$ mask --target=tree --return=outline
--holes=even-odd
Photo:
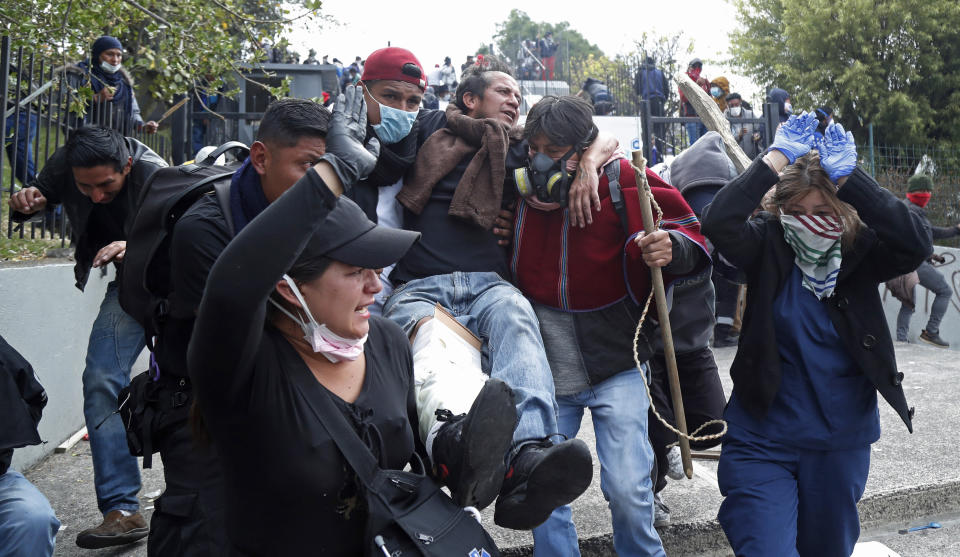
[[[320,19],[320,0],[299,0],[293,5],[299,13],[293,14],[289,4],[276,0],[182,0],[175,2],[160,0],[119,0],[111,3],[74,1],[21,0],[0,3],[0,32],[10,35],[14,47],[44,45],[38,52],[55,64],[73,63],[89,56],[89,48],[95,38],[105,33],[120,38],[129,56],[123,60],[139,79],[150,83],[149,92],[152,97],[166,101],[193,88],[197,80],[205,76],[215,76],[210,87],[217,88],[244,63],[256,63],[265,57],[264,43],[277,43],[293,21],[301,18]],[[273,88],[273,93],[280,93],[282,88]]]
[[[560,45],[558,56],[566,56],[568,52],[570,58],[584,59],[591,54],[597,57],[603,56],[602,51],[595,45],[591,43],[565,21],[555,24],[540,22],[534,22],[524,11],[517,9],[512,9],[506,21],[496,24],[496,32],[493,38],[500,55],[509,63],[515,66],[519,63],[518,56],[521,41],[527,39],[535,40],[549,31],[553,31],[553,37]],[[488,49],[482,45],[478,52],[485,53]]]
[[[693,51],[693,41],[684,37],[682,31],[671,35],[660,35],[656,33],[649,33],[644,31],[639,40],[635,40],[637,66],[648,57],[652,58],[654,63],[664,74],[668,82],[667,98],[665,104],[665,114],[675,114],[679,109],[679,95],[674,81],[674,77],[685,71],[687,62],[684,58],[688,57]]]
[[[960,141],[960,5],[956,2],[930,2],[926,0],[887,0],[880,2],[861,0],[736,0],[741,28],[731,34],[731,49],[738,66],[759,83],[784,88],[790,93],[795,107],[807,109],[826,104],[837,108],[842,124],[856,133],[872,122],[876,138],[882,143],[924,143],[930,141]]]

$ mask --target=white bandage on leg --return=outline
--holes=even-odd
[[[467,413],[488,377],[481,371],[481,353],[441,322],[432,318],[420,326],[412,345],[412,350],[415,380],[415,391],[421,438],[425,444],[428,454],[432,459],[432,442],[442,423],[438,422],[435,413],[437,409],[447,409],[455,415]]]

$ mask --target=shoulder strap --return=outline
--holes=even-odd
[[[627,213],[619,180],[620,176],[620,160],[618,159],[609,164],[604,167],[604,172],[608,179],[608,184],[611,200],[625,232],[629,237],[630,231]]]
[[[314,414],[319,422],[338,447],[350,466],[367,489],[377,491],[376,479],[379,466],[373,454],[350,425],[343,414],[336,406],[329,393],[325,391],[312,375],[308,373],[306,367],[294,366],[295,369],[287,370],[287,374],[302,397]]]
[[[215,192],[219,205],[227,223],[229,231],[232,237],[235,234],[231,208],[230,195],[231,179],[223,179],[215,183]]]

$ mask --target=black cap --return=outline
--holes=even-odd
[[[694,58],[689,62],[688,67],[693,67],[691,66],[699,65],[702,67],[703,64],[700,58]]]
[[[335,208],[329,213],[321,227],[317,229],[300,256],[300,261],[323,256],[350,265],[366,268],[376,269],[386,267],[397,262],[420,236],[419,232],[406,231],[377,225],[368,219],[362,210],[351,200],[345,197],[340,197]]]

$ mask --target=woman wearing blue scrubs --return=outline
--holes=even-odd
[[[719,486],[725,499],[717,516],[737,556],[850,556],[860,533],[857,505],[868,477],[871,444],[879,439],[878,390],[911,430],[913,410],[907,406],[877,285],[918,266],[931,251],[931,239],[919,221],[899,201],[859,167],[853,137],[838,124],[829,125],[823,138],[814,139],[816,116],[806,113],[792,117],[779,129],[770,150],[718,193],[701,218],[703,231],[725,257],[748,274],[748,294],[738,351],[731,368],[734,390],[725,413],[730,428],[723,442],[718,472]],[[775,190],[756,217],[750,216],[773,186]]]

